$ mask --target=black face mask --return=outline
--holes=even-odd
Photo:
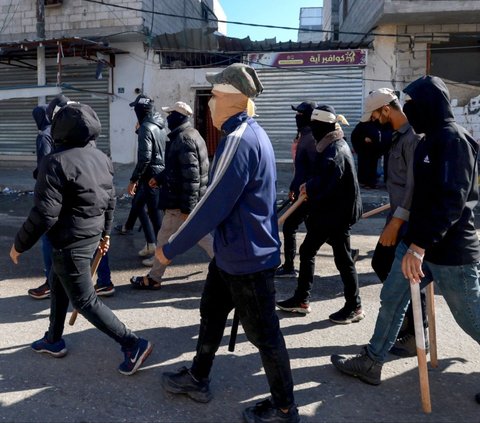
[[[425,118],[425,114],[420,111],[420,110],[413,100],[410,100],[405,103],[403,107],[403,111],[407,118],[411,126],[412,126],[416,133],[420,134],[421,133],[425,133],[427,129]]]
[[[297,114],[295,117],[297,129],[299,131],[305,127],[310,125],[311,121],[311,115],[301,114]]]
[[[312,130],[312,133],[314,137],[317,142],[321,141],[327,134],[335,130],[335,125],[334,123],[330,123],[317,121],[311,121],[310,125]]]
[[[174,111],[167,115],[167,121],[168,127],[171,131],[175,129],[184,123],[188,121],[188,116],[186,116],[178,112]]]

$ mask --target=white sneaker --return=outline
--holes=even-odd
[[[141,249],[138,253],[139,256],[143,257],[155,254],[156,244],[152,243],[147,243],[142,250]]]
[[[151,257],[147,259],[142,260],[142,264],[147,267],[153,267],[154,260],[154,256]]]

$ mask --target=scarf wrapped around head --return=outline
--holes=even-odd
[[[327,105],[319,105],[313,110],[311,118],[311,125],[312,133],[317,143],[316,147],[318,152],[322,152],[328,145],[344,136],[343,131],[340,126],[340,123],[347,125],[349,125],[345,117],[341,114],[337,115],[333,106]]]

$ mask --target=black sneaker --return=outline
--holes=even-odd
[[[311,308],[309,302],[302,302],[294,297],[283,301],[276,302],[276,306],[281,310],[290,312],[294,313],[298,313],[307,314],[311,312]]]
[[[277,269],[275,273],[275,277],[280,278],[295,278],[298,276],[298,272],[295,269],[287,268],[283,265]]]
[[[131,348],[126,348],[122,347],[122,351],[124,354],[124,360],[118,368],[119,372],[125,375],[130,375],[134,374],[150,354],[153,348],[152,344],[148,341],[139,337],[137,344]]]
[[[164,372],[162,375],[162,387],[168,392],[175,394],[185,394],[195,401],[203,403],[209,402],[213,397],[213,396],[209,388],[209,379],[207,378],[199,380],[195,378],[187,367],[183,366],[175,372]]]
[[[476,394],[475,398],[476,402],[480,404],[480,393]]]
[[[260,402],[253,406],[246,408],[243,412],[243,417],[247,423],[260,423],[264,422],[279,423],[283,422],[288,423],[300,423],[300,418],[297,407],[295,405],[291,406],[287,413],[282,412],[279,408],[276,408],[272,402],[268,399]]]
[[[96,292],[97,296],[102,296],[106,297],[113,296],[115,292],[115,288],[113,284],[112,284],[105,286],[98,287],[98,284],[95,284],[94,288]]]
[[[36,352],[41,353],[46,353],[56,358],[60,358],[64,357],[67,353],[66,345],[63,338],[56,342],[51,343],[47,339],[47,332],[42,339],[36,341],[31,344],[31,348]]]
[[[36,299],[45,299],[50,297],[50,288],[48,282],[45,282],[45,283],[36,288],[27,290],[29,296]]]
[[[381,382],[381,372],[383,364],[375,361],[369,357],[365,346],[359,355],[348,357],[337,355],[331,355],[331,363],[340,371],[345,374],[352,376],[357,377],[364,382],[373,385],[379,385]]]
[[[358,322],[365,318],[365,315],[360,305],[354,311],[350,311],[344,307],[338,311],[334,313],[329,316],[329,320],[334,323],[341,324],[348,324]]]
[[[123,225],[116,225],[114,228],[114,230],[118,233],[122,235],[129,235],[133,233],[134,232],[130,229],[128,229]]]
[[[402,337],[397,339],[395,343],[390,350],[391,354],[401,357],[413,357],[417,355],[416,340],[415,335],[411,334],[407,334]],[[429,351],[429,345],[428,338],[425,338],[426,349],[426,353],[430,352]]]

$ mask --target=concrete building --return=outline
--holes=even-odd
[[[471,131],[475,138],[480,139],[480,118],[478,108],[473,106],[480,91],[480,1],[413,1],[391,0],[339,0],[338,3],[332,0],[324,0],[324,29],[331,29],[334,21],[332,17],[338,14],[339,40],[346,42],[370,42],[368,60],[364,74],[364,89],[365,95],[373,89],[385,86],[400,91],[410,82],[425,74],[430,74],[438,76],[445,80],[450,90],[458,122]],[[331,37],[333,33],[327,33],[326,38]]]
[[[298,37],[297,41],[302,42],[318,42],[323,40],[323,34],[315,31],[322,31],[322,7],[304,7],[300,8],[299,21],[299,28]]]
[[[196,30],[206,34],[225,30],[225,24],[218,26],[217,19],[226,20],[219,0],[182,0],[173,2],[168,0],[119,0],[103,4],[87,0],[46,0],[43,16],[38,16],[37,6],[42,0],[0,0],[0,13],[2,17],[0,38],[0,159],[15,160],[35,159],[35,144],[36,128],[30,112],[38,102],[44,102],[60,91],[72,99],[89,104],[96,110],[102,123],[102,132],[98,146],[111,155],[114,162],[132,163],[136,156],[135,116],[128,104],[141,92],[153,97],[158,108],[181,99],[194,105],[197,86],[208,86],[204,76],[206,69],[188,71],[188,79],[183,79],[184,72],[173,72],[162,69],[161,56],[152,46],[158,35],[179,33],[187,29]]]

